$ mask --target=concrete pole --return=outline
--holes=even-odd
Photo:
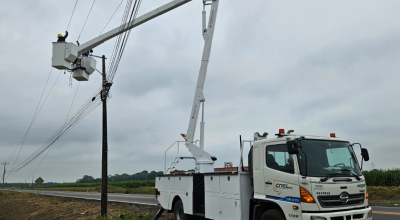
[[[102,115],[103,116],[102,123],[103,123],[102,130],[102,175],[101,198],[101,216],[106,218],[107,214],[107,186],[108,180],[107,182],[108,170],[108,153],[107,130],[107,101],[108,91],[106,78],[105,61],[105,57],[103,54],[102,59],[102,86],[103,88],[101,93],[101,97],[103,110]]]

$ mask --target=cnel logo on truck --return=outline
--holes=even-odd
[[[278,196],[279,194],[280,196],[281,192],[279,189],[290,189],[294,188],[288,185],[289,184],[277,183],[277,181],[274,181],[273,183],[274,191],[277,192]]]

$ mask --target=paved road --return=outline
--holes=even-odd
[[[374,206],[372,207],[373,213],[373,219],[376,220],[399,220],[400,218],[400,207],[386,207]]]
[[[127,203],[131,203],[147,205],[154,205],[154,206],[158,205],[158,201],[156,200],[155,195],[130,194],[129,194],[108,193],[108,201],[120,202]],[[96,200],[101,200],[101,194],[96,192],[83,192],[61,191],[40,191],[39,189],[39,194],[52,195],[50,196],[68,197],[85,199]],[[30,192],[32,193],[37,191],[35,190],[14,190],[17,192]]]
[[[130,194],[126,194],[108,193],[108,200],[110,201],[128,203],[142,204],[147,205],[157,205],[158,203],[154,195]],[[373,212],[373,220],[400,220],[400,207],[387,207],[373,206],[372,208]],[[92,192],[79,192],[57,191],[39,191],[39,194],[44,194],[53,196],[77,198],[95,200],[100,200],[100,193]],[[32,193],[37,191],[35,190],[14,190],[20,192],[30,192]]]

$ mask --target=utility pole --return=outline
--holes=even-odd
[[[2,189],[4,190],[4,186],[5,176],[6,169],[6,165],[8,164],[10,164],[5,161],[5,162],[1,164],[4,164],[4,168],[3,177],[3,185]]]
[[[104,55],[100,58],[102,58],[102,86],[103,88],[101,94],[102,105],[103,109],[102,116],[103,117],[102,122],[102,158],[102,176],[101,199],[101,216],[106,218],[107,214],[107,187],[108,179],[107,181],[108,173],[108,152],[107,129],[107,102],[108,92],[110,88],[112,83],[107,82],[106,78],[105,61],[105,57]]]

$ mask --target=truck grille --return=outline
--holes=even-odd
[[[360,205],[364,203],[364,197],[365,197],[364,193],[359,193],[361,194],[348,194],[348,201],[346,202],[342,202],[341,198],[340,200],[340,195],[326,196],[319,196],[317,197],[321,207],[325,208],[340,207],[351,206]]]
[[[330,220],[351,220],[351,215],[346,215],[348,216],[341,216],[335,217],[331,217]],[[357,215],[353,215],[353,220],[359,219],[363,219],[364,215],[362,214],[355,214]]]

